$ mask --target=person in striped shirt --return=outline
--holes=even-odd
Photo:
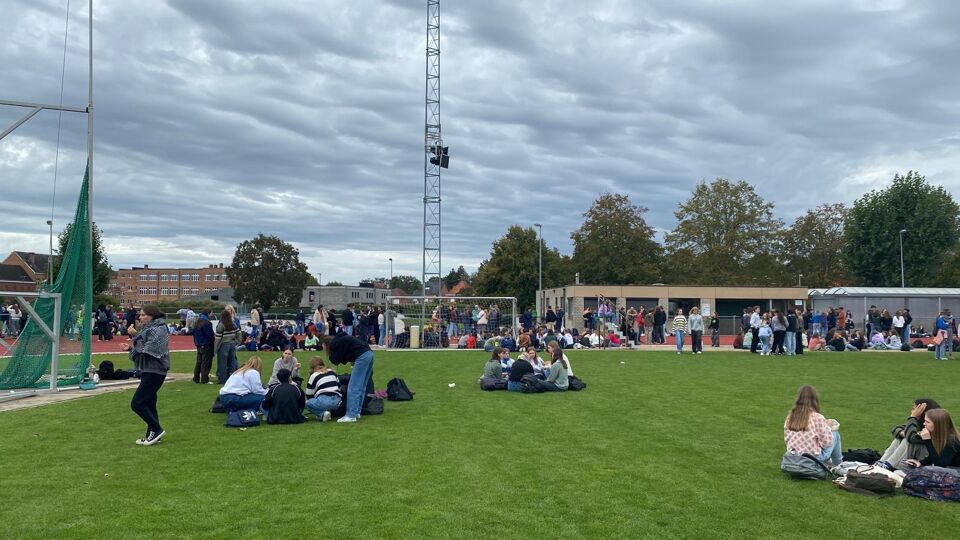
[[[342,397],[340,391],[339,381],[335,371],[326,367],[322,357],[314,357],[310,362],[310,375],[305,393],[307,398],[306,407],[309,411],[316,415],[321,422],[329,421],[331,417],[331,411],[338,409],[341,405]]]
[[[687,320],[683,313],[682,308],[678,308],[676,311],[675,317],[673,321],[673,330],[675,334],[677,351],[678,355],[682,353],[685,333],[687,332]]]

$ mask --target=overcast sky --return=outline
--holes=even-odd
[[[953,1],[720,1],[442,0],[441,79],[443,136],[451,152],[451,168],[443,176],[443,266],[474,269],[511,224],[543,223],[547,245],[571,253],[570,234],[597,195],[606,191],[629,194],[633,202],[648,207],[647,222],[662,233],[675,227],[673,212],[697,182],[718,177],[750,181],[787,222],[819,202],[851,202],[871,188],[882,188],[895,173],[916,170],[955,193],[960,186],[960,3]],[[95,219],[103,230],[108,258],[114,267],[228,264],[238,243],[261,233],[277,235],[297,246],[313,274],[349,283],[390,272],[421,275],[426,2],[420,0],[290,1],[95,1]],[[46,251],[51,208],[57,233],[72,215],[85,160],[85,115],[63,114],[58,179],[54,190],[57,114],[45,111],[0,143],[0,199],[3,203],[0,250]],[[5,0],[0,25],[0,99],[59,102],[66,2],[59,0]],[[87,2],[72,0],[63,103],[86,104]],[[0,106],[1,130],[26,110]]]

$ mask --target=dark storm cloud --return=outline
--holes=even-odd
[[[569,236],[594,198],[602,191],[624,193],[649,210],[647,221],[661,233],[675,226],[673,212],[698,181],[722,177],[751,181],[787,221],[820,202],[850,201],[911,168],[954,191],[957,187],[960,54],[956,54],[957,3],[854,0],[847,2],[649,2],[556,0],[548,2],[444,2],[441,44],[443,130],[453,161],[443,183],[444,266],[475,266],[511,224],[543,223],[547,243],[569,253]],[[227,262],[237,243],[263,231],[295,243],[313,271],[343,282],[387,273],[386,259],[393,256],[395,273],[420,273],[423,180],[424,4],[405,1],[314,2],[188,1],[137,3],[96,1],[96,220],[105,231],[109,257],[115,265]],[[0,229],[0,250],[44,249],[51,206],[57,115],[44,112],[0,144],[0,192],[6,208],[17,208]],[[47,102],[59,101],[64,5],[57,1],[18,1],[4,7],[0,98]],[[56,202],[52,211],[59,228],[71,216],[85,154],[85,120],[79,115],[64,115]],[[81,106],[86,100],[86,3],[73,3],[64,102]],[[24,111],[0,108],[4,127]]]

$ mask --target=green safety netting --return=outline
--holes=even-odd
[[[59,367],[55,375],[51,374],[53,343],[31,316],[13,346],[10,357],[0,359],[0,365],[6,364],[0,376],[0,389],[49,387],[51,376],[56,376],[58,385],[77,384],[83,377],[90,363],[91,349],[91,324],[93,275],[92,254],[88,208],[88,193],[89,171],[85,171],[70,234],[55,283],[51,286],[44,286],[42,290],[61,294],[62,302],[60,326],[59,355]],[[55,298],[39,297],[31,305],[48,327],[54,329]]]

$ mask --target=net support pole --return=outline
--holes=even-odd
[[[52,339],[51,354],[50,379],[50,390],[55,393],[57,390],[59,367],[59,355],[60,343],[61,323],[62,297],[60,293],[56,293],[54,297],[54,316],[53,320],[54,332],[55,337]]]

